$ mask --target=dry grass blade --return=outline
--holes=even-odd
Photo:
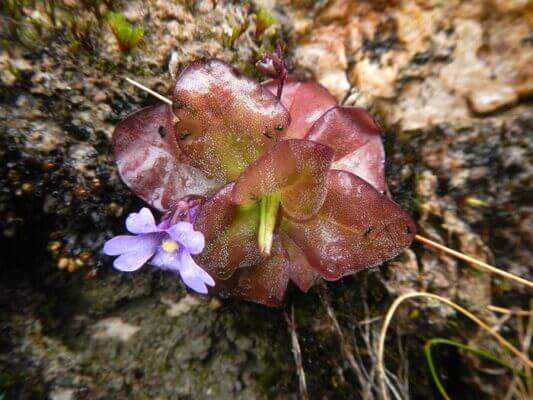
[[[533,310],[510,309],[500,307],[492,305],[488,305],[487,309],[496,313],[510,315],[522,316],[526,316],[533,317]]]
[[[383,399],[387,400],[389,399],[386,387],[386,381],[384,365],[384,350],[387,331],[390,323],[395,312],[402,302],[408,299],[418,297],[422,297],[437,300],[449,306],[467,317],[492,336],[504,347],[517,356],[527,368],[533,367],[533,362],[523,353],[505,339],[498,333],[493,331],[489,325],[464,308],[448,299],[431,293],[415,292],[411,292],[400,296],[393,302],[386,315],[381,329],[378,346],[378,355],[377,364],[378,378]]]
[[[533,288],[533,282],[505,271],[469,256],[449,248],[433,241],[429,239],[419,235],[415,235],[415,239],[424,244],[442,251],[457,258],[475,265],[479,267],[488,272],[499,275],[504,278],[509,279],[522,284],[531,288]]]
[[[331,323],[331,329],[338,336],[340,347],[340,352],[349,367],[356,376],[360,386],[357,398],[364,400],[378,399],[380,390],[378,385],[376,368],[377,360],[377,345],[379,334],[379,329],[378,325],[372,326],[372,322],[376,322],[383,317],[369,319],[370,313],[365,295],[361,295],[361,302],[367,322],[363,325],[358,322],[355,315],[351,315],[352,326],[355,330],[351,339],[344,333],[329,298],[326,285],[322,284],[318,287],[319,297],[326,311],[327,316]],[[386,370],[386,385],[395,400],[409,399],[409,388],[407,376],[408,366],[407,357],[402,357],[402,363],[399,370],[395,373]],[[404,355],[400,339],[398,345],[399,353]],[[362,293],[366,292],[366,282],[361,289]],[[357,333],[360,341],[355,338]]]
[[[294,312],[294,305],[292,305],[291,310],[291,314],[290,318],[286,311],[285,313],[285,317],[289,330],[291,337],[292,346],[292,350],[297,370],[299,381],[299,387],[300,395],[303,400],[308,400],[309,398],[307,387],[305,371],[304,372],[303,366],[301,350],[298,339],[296,328]]]
[[[354,372],[357,376],[360,382],[364,382],[366,377],[365,377],[364,373],[355,359],[352,349],[344,334],[333,309],[330,303],[326,293],[326,287],[322,284],[319,288],[319,297],[326,310],[328,316],[332,323],[333,328],[338,337],[340,342],[341,352],[346,358],[350,367]]]
[[[166,103],[170,105],[172,105],[172,101],[168,98],[167,98],[152,90],[138,82],[127,77],[125,77],[125,80],[137,87],[147,92],[153,96]]]

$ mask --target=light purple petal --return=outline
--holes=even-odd
[[[198,206],[194,206],[189,209],[189,217],[191,222],[194,223],[199,212],[201,207],[199,206],[201,205],[196,205]]]
[[[165,251],[161,248],[159,248],[154,256],[150,262],[153,265],[163,270],[167,270],[171,271],[178,272],[179,268],[179,262],[177,252],[170,253]]]
[[[179,264],[179,272],[184,283],[193,290],[201,294],[206,294],[208,290],[206,285],[212,286],[216,285],[211,276],[196,264],[188,252],[183,251],[178,254]]]
[[[166,231],[170,236],[182,246],[183,246],[186,251],[191,254],[199,254],[203,249],[205,245],[205,241],[204,237],[202,233],[198,231],[194,231],[192,223],[182,221],[174,225]]]
[[[161,239],[161,234],[147,234],[145,235],[134,236],[128,235],[122,235],[116,236],[109,240],[104,245],[103,252],[107,255],[113,256],[127,253],[143,251],[143,250],[148,249],[154,253]]]
[[[153,214],[148,208],[144,207],[137,213],[132,213],[127,217],[126,222],[126,227],[129,232],[136,234],[143,234],[156,232],[158,231]]]
[[[127,272],[135,271],[145,264],[152,256],[155,250],[151,251],[150,249],[146,248],[139,251],[130,252],[123,254],[116,259],[113,264],[116,269]]]

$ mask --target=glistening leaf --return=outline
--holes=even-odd
[[[216,279],[228,280],[238,269],[255,265],[263,261],[257,242],[257,232],[259,221],[259,208],[257,204],[245,206],[238,206],[231,202],[231,191],[233,187],[233,182],[224,187],[202,205],[195,222],[195,229],[203,233],[206,241],[206,246],[203,252],[196,257],[197,262]]]
[[[305,138],[330,146],[335,150],[335,160],[332,167],[336,169],[345,170],[354,174],[365,180],[375,187],[378,191],[383,192],[385,188],[385,173],[384,169],[385,155],[380,135],[380,129],[366,110],[362,108],[346,107],[334,107],[329,110],[314,123]]]
[[[301,291],[306,292],[311,288],[320,275],[312,268],[303,252],[286,233],[282,233],[282,243],[288,254],[290,267],[289,266],[290,274],[290,278],[298,287]]]
[[[288,112],[276,97],[258,83],[241,75],[229,65],[219,60],[214,59],[203,62],[194,62],[185,69],[177,80],[173,96],[174,113],[180,119],[176,126],[176,133],[179,146],[199,167],[212,176],[229,181],[234,180],[247,166],[255,161],[278,141],[290,121]]]
[[[330,147],[311,141],[293,139],[282,141],[245,170],[236,181],[232,194],[232,200],[238,204],[248,204],[274,192],[281,192],[281,204],[285,213],[296,219],[306,219],[311,217],[320,209],[326,195],[326,178],[334,153]]]
[[[280,238],[276,237],[273,244],[272,255],[262,263],[258,265],[240,270],[236,285],[232,288],[232,295],[238,298],[274,307],[282,305],[283,300],[287,289],[289,278],[289,261],[286,250],[282,246]]]
[[[297,221],[286,218],[282,221],[282,228],[297,245],[302,249],[311,265],[327,280],[336,280],[346,275],[377,265],[396,256],[409,246],[415,234],[415,225],[410,216],[397,204],[376,190],[367,182],[348,172],[331,170],[328,177],[328,192],[323,205],[318,214],[308,221]]]
[[[281,98],[281,102],[284,107],[289,110],[292,104],[296,90],[300,87],[301,83],[295,76],[288,75],[284,83]],[[260,84],[273,94],[277,95],[279,80],[277,79],[268,79]]]
[[[302,139],[314,123],[328,110],[336,105],[336,99],[321,85],[314,81],[298,81],[293,77],[289,77],[285,83],[283,90],[281,101],[284,106],[290,111],[291,122],[282,139]],[[266,88],[275,94],[277,91],[278,80],[269,80],[262,83]]]
[[[170,105],[161,104],[139,110],[129,115],[117,125],[113,134],[112,142],[119,173],[123,180],[133,192],[152,206],[162,211],[169,209],[182,197],[192,194],[206,196],[214,192],[220,183],[213,179],[209,179],[202,171],[188,164],[188,160],[180,151],[175,142],[173,124],[173,116]]]

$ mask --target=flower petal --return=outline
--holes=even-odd
[[[187,251],[183,251],[178,254],[179,264],[179,270],[182,280],[188,287],[197,292],[203,294],[207,294],[208,290],[206,285],[212,286],[216,285],[213,279],[209,274],[199,267]]]
[[[147,207],[143,207],[138,213],[132,213],[127,217],[126,222],[126,227],[128,231],[134,234],[141,234],[157,232],[158,231],[153,214]]]
[[[109,240],[104,245],[103,252],[107,255],[114,256],[134,252],[145,251],[143,250],[153,249],[152,253],[155,252],[160,240],[160,234],[146,234],[137,236],[127,235],[122,235],[116,236]]]
[[[202,252],[204,248],[205,244],[205,240],[203,235],[200,231],[195,231],[192,224],[188,222],[183,221],[177,223],[165,231],[171,236],[171,237],[187,250],[190,254],[198,254]]]
[[[113,265],[116,269],[127,272],[135,271],[144,265],[150,258],[154,253],[157,247],[149,248],[147,247],[140,250],[126,253],[121,255],[114,261]]]
[[[163,270],[170,271],[178,272],[179,268],[179,261],[177,256],[177,252],[172,252],[172,253],[165,251],[161,248],[158,248],[153,258],[151,259],[150,264],[151,264]]]

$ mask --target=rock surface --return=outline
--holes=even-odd
[[[489,303],[528,309],[525,288],[472,269],[449,257],[417,244],[386,266],[319,287],[304,296],[295,289],[288,296],[286,309],[268,309],[256,305],[192,297],[172,276],[148,269],[131,275],[118,274],[100,251],[105,240],[122,231],[124,215],[142,205],[119,180],[108,142],[115,124],[129,112],[156,101],[121,79],[126,75],[167,96],[172,91],[172,79],[185,64],[200,57],[218,57],[230,62],[245,73],[257,77],[253,64],[259,54],[280,39],[286,42],[289,67],[297,75],[316,78],[344,103],[368,107],[384,127],[389,189],[393,197],[416,216],[421,234],[529,279],[533,278],[533,222],[531,206],[533,109],[528,101],[533,91],[532,10],[527,1],[350,1],[268,0],[244,2],[206,0],[104,1],[90,10],[79,1],[56,1],[55,14],[41,0],[19,11],[3,8],[1,17],[0,76],[0,330],[0,398],[103,399],[231,399],[298,398],[299,388],[285,313],[293,307],[310,398],[379,398],[372,379],[363,379],[345,351],[351,350],[360,364],[372,369],[375,346],[365,347],[363,339],[374,338],[380,320],[394,297],[412,290],[424,290],[452,298],[492,322],[497,318],[485,308]],[[440,398],[427,373],[421,349],[427,339],[443,335],[464,342],[475,337],[476,330],[447,308],[423,301],[400,309],[388,343],[387,365],[402,383],[410,381],[409,391],[400,385],[404,398]],[[510,379],[508,374],[495,378],[477,371],[476,359],[444,349],[439,368],[447,372],[450,395],[501,399]],[[120,52],[103,16],[111,8],[147,30],[142,45],[126,55]],[[267,9],[278,21],[258,35],[257,31],[259,8]],[[495,343],[482,343],[494,353],[503,354]],[[406,375],[400,370],[408,358],[410,369]]]

